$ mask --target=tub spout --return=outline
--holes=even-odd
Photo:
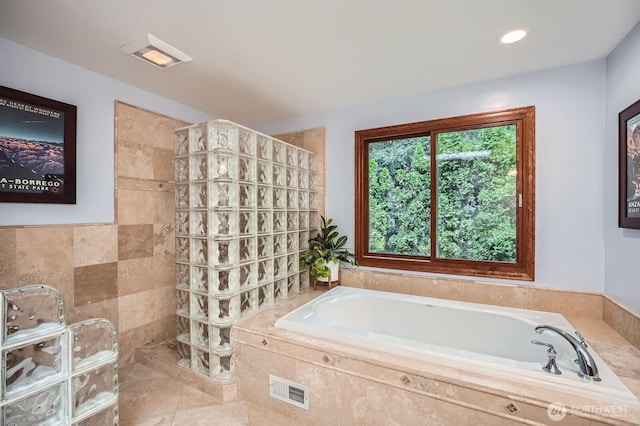
[[[572,346],[576,353],[580,371],[578,375],[583,378],[593,381],[602,381],[598,374],[598,370],[594,360],[587,349],[587,345],[579,334],[580,340],[576,339],[574,336],[559,328],[548,325],[540,325],[535,328],[536,333],[541,334],[546,330],[549,330],[555,332],[569,342]]]

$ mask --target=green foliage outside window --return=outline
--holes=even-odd
[[[431,138],[426,136],[369,143],[369,251],[373,253],[387,253],[431,257],[431,216],[435,207],[436,219],[436,255],[440,258],[516,262],[516,125],[506,125],[452,132],[440,132],[435,137],[436,161],[434,172],[431,163]],[[431,200],[432,175],[435,176],[437,199],[433,206]]]

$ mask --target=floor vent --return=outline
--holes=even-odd
[[[308,389],[306,386],[292,382],[287,380],[273,375],[269,375],[269,395],[272,397],[304,409],[308,410]]]

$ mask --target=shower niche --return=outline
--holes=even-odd
[[[92,319],[69,325],[65,321],[63,297],[55,288],[43,285],[30,286],[0,291],[0,315],[2,326],[0,341],[2,381],[1,385],[0,424],[10,426],[51,425],[81,426],[118,424],[117,333],[112,323],[105,319]]]
[[[177,343],[178,364],[218,382],[227,382],[234,378],[233,322],[309,287],[309,271],[300,267],[300,252],[308,248],[309,234],[318,227],[317,160],[315,154],[226,120],[217,120],[177,129],[175,134],[176,255]]]

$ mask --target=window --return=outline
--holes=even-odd
[[[515,109],[356,131],[356,219],[355,252],[360,265],[377,267],[465,275],[534,280],[534,186],[535,108],[531,106]]]

